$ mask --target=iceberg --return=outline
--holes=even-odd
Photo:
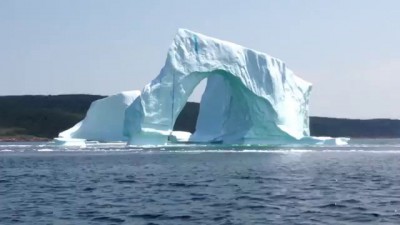
[[[81,140],[87,140],[103,142],[112,142],[127,141],[127,137],[123,136],[123,131],[125,111],[128,106],[140,95],[140,91],[135,90],[133,91],[128,91],[109,96],[105,98],[94,101],[90,106],[85,118],[71,128],[60,133],[58,138],[55,138],[55,142],[66,146],[84,142]]]
[[[309,130],[309,98],[312,85],[294,74],[283,61],[266,54],[229,42],[210,37],[185,29],[179,29],[168,51],[167,58],[164,66],[157,77],[144,87],[140,95],[125,110],[124,133],[128,138],[128,145],[162,145],[167,144],[173,131],[173,127],[176,119],[194,89],[203,79],[207,79],[207,85],[200,103],[200,110],[194,134],[184,137],[191,142],[212,142],[232,144],[296,144],[340,143],[346,139],[320,138],[311,137]]]

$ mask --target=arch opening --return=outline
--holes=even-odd
[[[207,77],[200,81],[200,82],[195,88],[180,112],[177,117],[177,118],[174,123],[173,130],[174,131],[181,131],[193,133],[195,132],[200,106],[200,104],[201,98],[204,93],[207,83],[208,78]]]
[[[174,123],[174,131],[185,131],[193,133],[189,140],[191,142],[221,143],[228,142],[240,142],[243,137],[247,136],[253,125],[253,121],[251,117],[251,112],[250,101],[254,99],[254,94],[250,92],[238,78],[228,72],[221,70],[201,73],[204,78],[193,90],[192,95],[201,84],[202,82],[207,84],[200,100],[200,104],[189,102],[190,96],[180,96],[187,101],[179,113]],[[187,77],[199,75],[198,73],[188,75]]]

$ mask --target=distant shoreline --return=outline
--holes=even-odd
[[[46,142],[51,140],[53,139],[41,137],[36,137],[28,136],[30,137],[24,136],[2,136],[4,137],[0,137],[0,142]]]
[[[59,135],[59,133],[72,127],[84,118],[92,102],[105,97],[106,96],[81,94],[73,94],[69,95],[50,95],[0,96],[0,142],[33,142],[48,141]],[[311,136],[348,137],[355,139],[365,138],[372,139],[385,139],[400,138],[400,120],[396,119],[356,119],[334,118],[311,116],[309,122]],[[179,115],[174,125],[174,130],[185,131],[195,133],[197,119],[200,107],[200,103],[187,102]]]

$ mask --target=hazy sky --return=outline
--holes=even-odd
[[[342,0],[326,1],[288,0],[230,1],[204,0],[200,1],[178,0],[153,1],[149,0],[114,1],[88,0],[47,0],[0,0],[0,95],[88,93],[93,94],[111,94],[126,90],[140,89],[158,74],[164,63],[167,50],[178,28],[187,28],[211,36],[230,41],[264,52],[281,59],[298,75],[314,84],[311,100],[311,115],[357,118],[380,118],[387,117],[400,119],[400,0]],[[192,98],[200,99],[198,90]]]

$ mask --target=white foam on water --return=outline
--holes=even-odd
[[[36,151],[41,152],[52,152],[55,150],[51,149],[39,149]]]
[[[5,150],[0,150],[2,152],[14,152],[14,150],[8,149],[3,149]]]
[[[35,145],[20,145],[12,144],[8,144],[6,145],[0,145],[0,147],[9,147],[18,148],[22,148],[31,147]]]
[[[23,153],[36,152],[74,152],[78,153],[101,152],[129,152],[134,154],[139,153],[225,153],[277,153],[286,154],[309,153],[361,153],[366,154],[370,153],[375,154],[400,154],[400,141],[370,140],[365,140],[370,143],[356,143],[345,146],[276,146],[254,145],[235,145],[189,144],[147,145],[149,146],[129,146],[124,143],[119,142],[111,143],[92,143],[84,148],[57,146],[51,143],[39,144],[32,143],[31,145],[14,143],[0,143],[0,152],[19,152]]]

